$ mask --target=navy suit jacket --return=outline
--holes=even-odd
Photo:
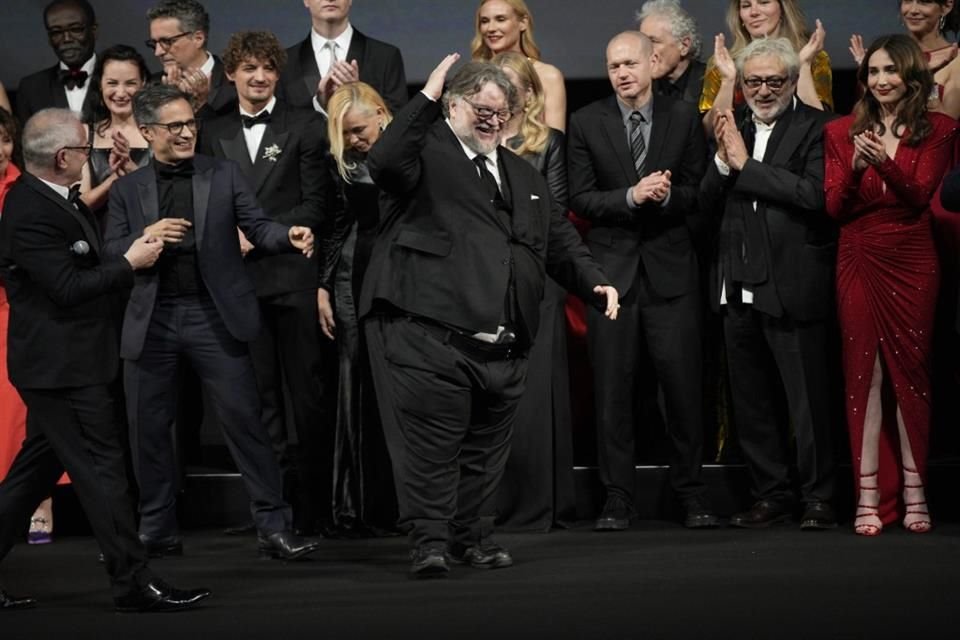
[[[288,241],[289,226],[270,220],[257,203],[253,190],[236,164],[197,154],[194,158],[193,194],[194,222],[199,270],[212,299],[230,334],[239,341],[249,342],[259,334],[260,317],[252,279],[243,262],[236,229],[240,228],[252,243],[265,252],[297,251]],[[123,253],[146,227],[157,221],[159,208],[157,180],[152,163],[137,171],[121,178],[111,187],[105,238],[106,252],[113,254]],[[157,268],[137,272],[134,286],[126,309],[121,337],[121,358],[135,360],[140,356],[156,299],[159,279]]]

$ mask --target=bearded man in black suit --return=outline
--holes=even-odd
[[[211,594],[208,589],[178,590],[162,582],[147,566],[146,552],[137,537],[130,494],[119,400],[113,392],[119,361],[110,294],[132,287],[135,272],[151,268],[161,253],[163,244],[148,234],[136,236],[122,255],[111,257],[104,254],[97,221],[71,188],[79,181],[90,150],[84,130],[76,116],[62,109],[40,110],[24,127],[23,148],[26,171],[8,193],[0,223],[0,259],[11,308],[8,335],[8,366],[10,378],[28,408],[27,437],[0,489],[0,558],[5,557],[36,504],[50,493],[66,469],[101,550],[117,611],[172,611],[191,607]],[[32,598],[14,597],[0,589],[0,611],[35,606]]]
[[[47,108],[67,108],[78,114],[82,112],[88,93],[90,78],[96,63],[95,49],[97,26],[94,10],[87,0],[55,0],[44,9],[44,23],[50,45],[59,60],[58,64],[23,78],[18,86],[16,110],[20,122],[24,123],[37,111]]]
[[[516,90],[499,66],[478,62],[468,63],[453,76],[443,97],[446,120],[438,120],[445,76],[459,56],[451,53],[433,72],[424,88],[395,118],[369,153],[368,164],[374,182],[383,190],[381,225],[362,287],[359,314],[364,320],[377,398],[394,470],[401,526],[409,532],[414,577],[442,576],[448,572],[448,555],[477,569],[503,568],[513,565],[511,553],[492,540],[494,513],[486,512],[504,471],[514,417],[525,386],[526,353],[536,338],[546,273],[592,303],[610,318],[616,318],[618,296],[583,245],[572,224],[554,210],[545,181],[534,167],[500,145],[502,126],[519,106]]]
[[[294,504],[294,517],[298,529],[314,529],[331,517],[332,452],[321,444],[330,444],[331,424],[322,404],[324,391],[317,296],[319,273],[317,254],[306,260],[299,255],[268,255],[251,244],[240,230],[239,238],[244,258],[254,279],[263,323],[260,335],[249,344],[262,402],[263,418],[282,468],[289,467],[283,388],[287,388],[299,447],[295,468],[299,481],[298,502]],[[325,214],[332,181],[327,159],[326,121],[312,109],[292,107],[274,94],[287,55],[274,35],[268,32],[239,32],[232,36],[223,55],[226,75],[236,85],[239,101],[238,109],[213,119],[200,130],[200,153],[236,162],[254,187],[257,200],[268,216],[279,222],[305,226],[318,232]]]

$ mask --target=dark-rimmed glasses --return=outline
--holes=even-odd
[[[192,34],[191,30],[186,32],[182,32],[169,37],[163,37],[155,39],[149,39],[145,40],[145,44],[149,49],[153,50],[159,45],[165,50],[170,49],[176,41],[185,36]]]
[[[472,109],[477,117],[482,120],[488,120],[495,117],[501,122],[507,122],[513,114],[507,109],[501,110],[497,110],[487,107],[477,105],[470,100],[464,97],[463,101],[467,103]]]
[[[788,78],[784,76],[773,76],[764,78],[756,76],[753,76],[744,78],[743,82],[746,87],[752,90],[758,89],[765,84],[770,91],[776,92],[782,89],[788,81]]]
[[[194,119],[184,121],[177,121],[168,123],[152,122],[144,123],[143,126],[156,126],[165,128],[171,135],[180,135],[185,127],[189,129],[192,133],[196,133],[199,127],[199,122]]]
[[[73,150],[82,152],[86,155],[90,155],[93,147],[92,143],[81,146],[66,146],[60,147],[60,150]]]

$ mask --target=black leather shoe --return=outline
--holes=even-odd
[[[320,548],[321,544],[319,540],[297,536],[290,531],[283,531],[264,536],[258,536],[259,553],[263,557],[286,560],[296,560],[304,557]]]
[[[696,495],[685,499],[683,502],[684,516],[683,524],[686,528],[697,529],[718,528],[721,523],[718,517],[708,505],[704,496],[700,495]]]
[[[803,530],[823,530],[836,528],[838,524],[834,510],[828,503],[820,501],[815,501],[807,503],[801,519],[800,528]]]
[[[211,595],[211,590],[205,588],[187,589],[177,589],[159,579],[155,579],[148,584],[121,597],[115,598],[115,609],[119,612],[171,612],[183,610],[195,607],[198,603]]]
[[[173,536],[162,538],[152,538],[141,534],[140,539],[146,551],[148,558],[156,559],[168,556],[183,556],[183,546],[182,539],[178,536]]]
[[[411,577],[419,579],[445,577],[450,570],[445,546],[431,544],[418,547],[410,552],[411,563],[410,572]]]
[[[627,499],[617,494],[611,494],[607,499],[600,515],[595,523],[594,531],[620,531],[628,529],[630,525],[630,521],[636,517],[636,511],[633,506]]]
[[[774,524],[788,522],[792,519],[790,510],[785,504],[771,500],[760,500],[753,505],[750,510],[736,514],[730,518],[730,526],[755,529],[768,527]]]
[[[36,599],[29,597],[22,597],[14,596],[0,589],[0,611],[7,610],[27,609],[35,607],[37,603]]]
[[[477,569],[497,569],[511,567],[514,562],[510,552],[495,542],[489,541],[473,546],[467,546],[460,544],[452,545],[450,555],[453,561],[459,564],[464,564]]]

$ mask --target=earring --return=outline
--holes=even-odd
[[[383,130],[384,132],[385,126],[382,120],[378,122],[379,129],[382,133]]]
[[[942,15],[939,21],[938,30],[938,31],[942,33],[945,25],[945,15]]]

